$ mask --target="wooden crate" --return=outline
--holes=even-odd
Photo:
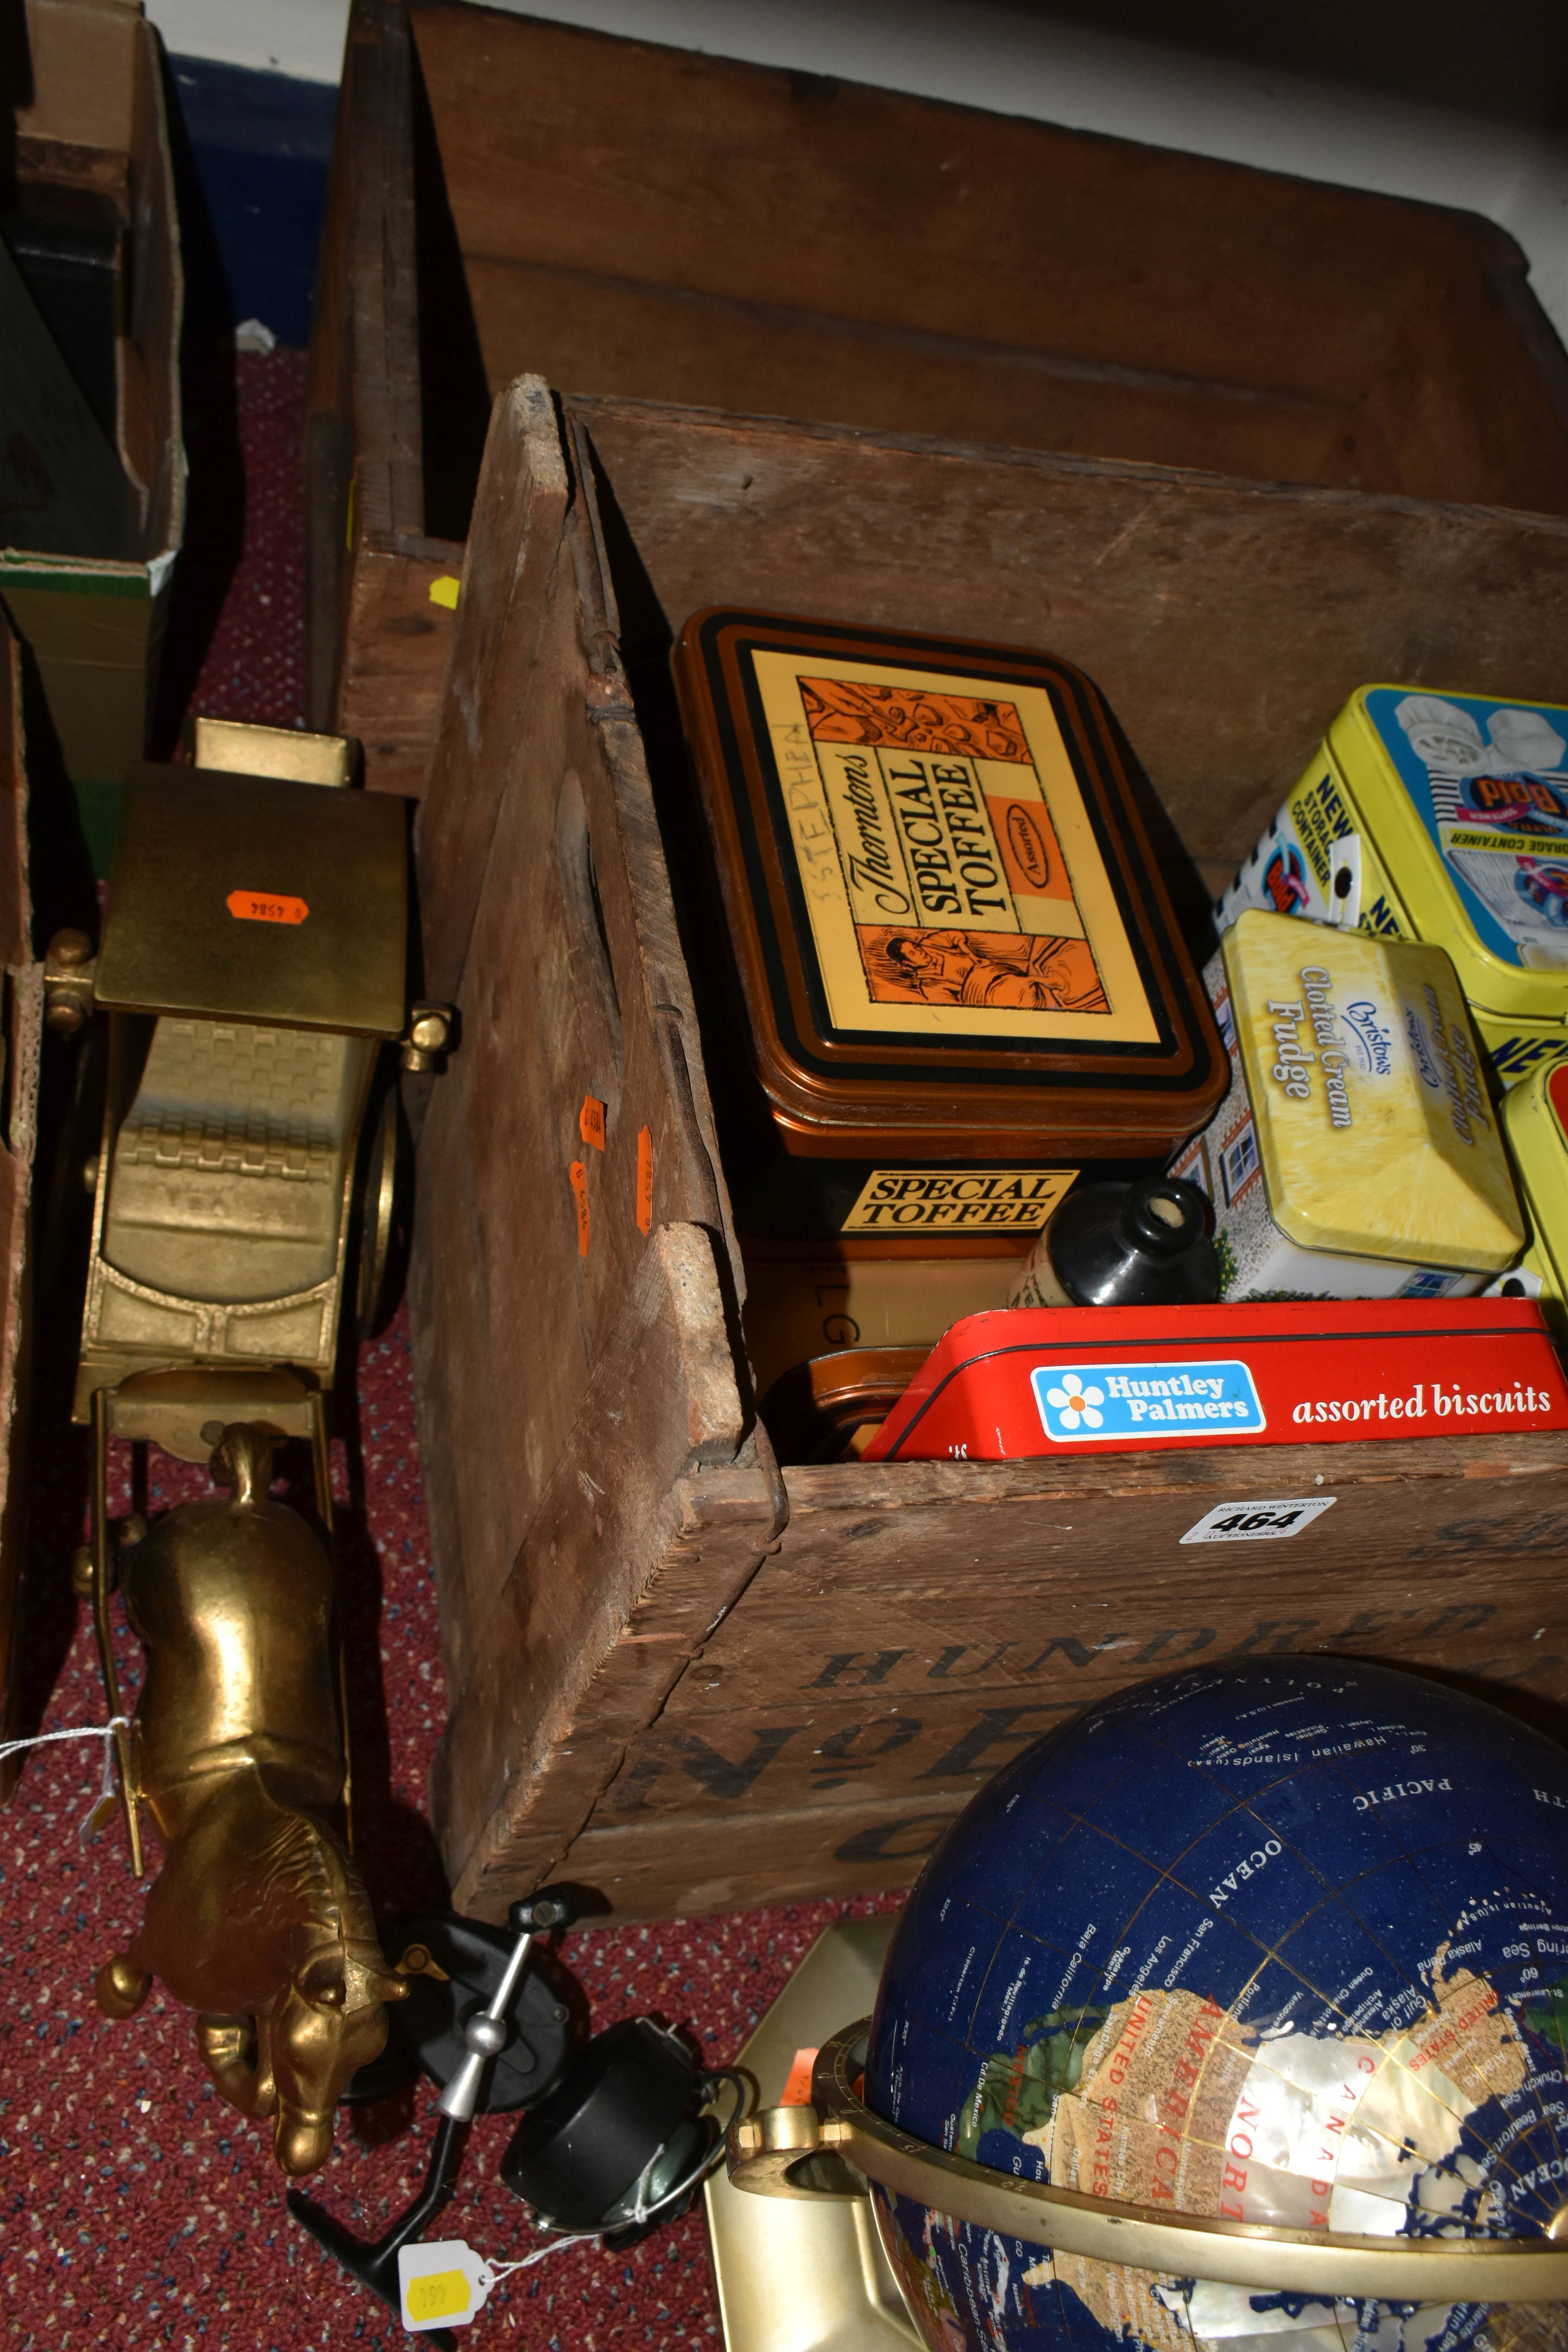
[[[898,95],[652,47],[440,0],[354,0],[323,257],[310,390],[311,723],[363,737],[370,781],[414,793],[423,789],[453,621],[430,587],[456,573],[491,396],[524,370],[570,391],[692,404],[950,439],[1121,459],[1420,501],[1439,565],[1451,504],[1568,512],[1568,367],[1507,236],[1477,217]],[[1058,587],[1048,578],[1028,603],[1024,642],[1058,645]],[[1124,499],[1120,549],[1161,565],[1160,540]],[[1401,646],[1400,675],[1432,675],[1419,638]],[[1142,600],[1142,630],[1163,642],[1172,609]],[[1359,528],[1374,549],[1390,528],[1372,507]],[[1273,565],[1260,513],[1259,585]],[[1247,700],[1272,692],[1255,674]]]
[[[645,751],[667,724],[662,650],[692,607],[720,601],[842,610],[923,630],[1048,643],[1098,677],[1178,819],[1215,859],[1234,860],[1322,722],[1358,678],[1426,664],[1472,683],[1543,690],[1568,576],[1568,523],[1275,488],[1036,454],[922,448],[897,439],[595,399],[556,407],[542,381],[523,379],[497,404],[418,844],[429,985],[459,1002],[463,1037],[423,1126],[412,1298],[416,1386],[452,1710],[434,1785],[438,1825],[458,1905],[489,1917],[549,1874],[593,1885],[621,1912],[658,1913],[904,1883],[979,1780],[1026,1739],[1090,1697],[1195,1659],[1323,1651],[1401,1660],[1531,1707],[1568,1699],[1568,1601],[1552,1564],[1568,1531],[1568,1441],[1556,1437],[1254,1449],[1018,1463],[778,1467],[755,1415],[737,1315],[743,1291]],[[1306,1535],[1260,1552],[1179,1542],[1216,1503],[1324,1492],[1337,1499]],[[646,1129],[654,1156],[651,1231],[638,1225],[638,1145]],[[607,1105],[606,1149],[585,1146],[578,1121],[585,1095]],[[580,1255],[570,1164],[586,1165],[589,1234]]]

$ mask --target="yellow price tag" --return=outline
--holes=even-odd
[[[469,2281],[465,2272],[454,2269],[425,2275],[408,2283],[405,2298],[410,2317],[419,2322],[442,2321],[469,2313],[471,2302]]]
[[[405,2327],[416,2332],[445,2325],[470,2325],[487,2298],[496,2276],[490,2265],[461,2240],[411,2243],[398,2250],[398,2267],[402,2317]]]

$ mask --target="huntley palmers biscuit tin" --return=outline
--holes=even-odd
[[[1245,911],[1226,933],[1205,976],[1233,1060],[1232,1087],[1209,1129],[1173,1160],[1171,1172],[1200,1184],[1213,1202],[1225,1299],[1439,1297],[1475,1293],[1517,1260],[1526,1235],[1467,1010],[1449,959],[1437,948],[1318,928],[1277,916]]]
[[[1106,709],[1091,684],[1067,665],[1027,652],[717,609],[689,621],[674,656],[676,684],[717,869],[724,929],[747,1024],[743,1070],[756,1118],[715,1089],[737,1224],[743,1234],[916,1248],[1027,1247],[1083,1160],[1157,1159],[1205,1121],[1226,1086],[1226,1057],[1196,971],[1182,945]]]
[[[1496,1079],[1510,1087],[1539,1064],[1555,1059],[1568,1042],[1568,707],[1381,686],[1361,688],[1340,713],[1293,793],[1218,904],[1222,928],[1247,908],[1297,914],[1342,928],[1436,943],[1450,953]]]
[[[867,1461],[963,1459],[990,1461],[1067,1454],[1513,1433],[1568,1428],[1568,1391],[1539,1307],[1531,1300],[1214,1307],[1026,1309],[977,1318],[949,1331],[860,1452]],[[1334,1501],[1331,1493],[1289,1503],[1220,1503],[1186,1531],[1183,1544],[1297,1535]]]

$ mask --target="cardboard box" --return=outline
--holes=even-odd
[[[20,204],[121,227],[127,236],[126,300],[115,350],[115,440],[132,489],[131,553],[118,560],[62,556],[16,546],[0,548],[0,597],[35,664],[97,872],[107,872],[125,768],[144,752],[174,563],[184,533],[185,487],[178,368],[184,288],[157,34],[130,0],[27,0],[26,18],[33,98],[16,113],[16,164]]]

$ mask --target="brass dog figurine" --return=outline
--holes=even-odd
[[[321,1542],[300,1515],[268,1497],[272,1443],[259,1429],[239,1423],[225,1429],[213,1462],[234,1493],[175,1508],[127,1555],[121,1580],[129,1621],[147,1648],[147,1670],[135,1717],[133,1798],[148,1806],[165,1851],[137,1937],[99,1972],[95,1998],[105,2015],[129,2017],[156,1975],[177,1999],[197,2010],[197,2046],[221,2095],[244,2114],[272,2118],[276,2161],[292,2177],[316,2170],[331,2153],[334,2105],[353,2072],[382,2053],[388,2026],[384,2004],[406,1991],[381,1955],[367,1895],[331,1818],[344,1799],[345,1759],[333,1669],[333,1572]]]

